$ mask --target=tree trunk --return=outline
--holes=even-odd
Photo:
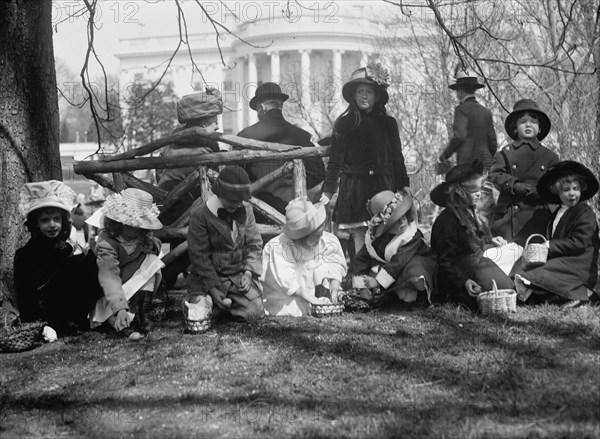
[[[57,92],[52,37],[52,2],[48,0],[8,0],[0,2],[0,206],[0,294],[12,294],[13,260],[16,249],[23,245],[28,236],[18,212],[19,190],[24,183],[49,179],[62,179],[59,148],[59,122]]]

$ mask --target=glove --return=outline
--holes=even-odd
[[[517,196],[524,198],[526,198],[532,191],[537,193],[534,187],[531,185],[523,183],[518,182],[513,184],[513,193]]]

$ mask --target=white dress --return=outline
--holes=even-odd
[[[312,249],[305,249],[283,234],[278,235],[266,244],[263,251],[263,272],[261,278],[263,289],[263,298],[265,311],[268,315],[285,316],[300,316],[310,314],[310,305],[308,301],[296,294],[301,291],[307,292],[314,295],[315,286],[322,285],[329,288],[329,279],[335,279],[341,281],[347,272],[347,265],[341,245],[337,237],[328,232],[324,232],[317,246]]]

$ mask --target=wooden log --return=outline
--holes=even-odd
[[[259,233],[263,236],[267,236],[271,237],[276,236],[282,233],[282,226],[274,225],[260,224],[260,222],[257,226]]]
[[[186,239],[188,231],[188,226],[178,227],[166,226],[161,229],[153,232],[153,235],[162,241],[165,242],[176,240]]]
[[[189,174],[174,188],[169,192],[165,200],[159,208],[160,212],[163,213],[167,212],[169,208],[179,201],[182,196],[189,196],[188,193],[197,183],[197,179],[199,178],[200,174],[199,170],[195,170]]]
[[[306,179],[306,173],[304,165],[302,160],[296,159],[293,162],[293,177],[294,185],[293,189],[294,197],[298,197],[307,196]]]
[[[324,147],[307,147],[296,150],[276,153],[264,151],[253,151],[247,150],[202,154],[195,154],[176,156],[139,158],[108,162],[104,161],[79,161],[74,163],[74,171],[79,174],[83,174],[115,172],[123,172],[141,169],[167,169],[216,164],[243,164],[251,162],[270,160],[281,160],[285,161],[317,156],[321,157],[329,154],[329,146]]]
[[[112,181],[101,175],[99,174],[92,173],[88,174],[83,174],[85,177],[96,182],[102,186],[114,192],[118,192],[115,187],[115,186]]]
[[[275,181],[281,178],[292,171],[293,166],[293,162],[286,162],[283,166],[264,176],[255,182],[251,183],[250,190],[250,194],[255,194],[261,192],[265,188]]]
[[[173,249],[167,254],[162,258],[162,262],[166,265],[168,265],[177,259],[177,258],[188,250],[188,242],[184,241]]]
[[[259,211],[263,215],[277,224],[283,226],[285,223],[285,216],[278,211],[274,208],[265,202],[255,197],[251,197],[250,202],[255,210]]]
[[[149,193],[153,196],[155,202],[160,202],[166,197],[168,193],[164,190],[159,188],[136,177],[130,173],[123,173],[122,176],[125,183],[127,187],[131,187],[140,189],[145,191]]]
[[[116,192],[120,192],[126,188],[125,183],[124,181],[121,173],[116,172],[112,174],[113,178],[114,186],[116,190]]]
[[[184,212],[181,216],[171,223],[170,227],[183,227],[188,225],[190,217],[192,205]]]

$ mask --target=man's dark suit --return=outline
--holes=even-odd
[[[455,108],[455,112],[453,126],[453,135],[448,145],[443,152],[442,156],[446,159],[450,158],[453,153],[457,152],[457,164],[468,163],[475,159],[481,160],[484,164],[484,167],[487,171],[491,167],[494,155],[497,149],[497,141],[492,118],[491,111],[479,103],[474,96],[466,99]]]
[[[256,140],[308,147],[314,146],[310,140],[310,134],[304,130],[286,121],[283,116],[281,110],[271,109],[264,114],[261,120],[241,131],[237,136]],[[282,213],[285,213],[285,207],[293,198],[293,180],[291,174],[273,183],[256,196],[270,204]],[[314,157],[303,160],[306,169],[307,183],[307,188],[311,188],[323,181],[325,174],[324,164],[320,157]],[[286,161],[274,160],[270,161],[249,163],[246,168],[251,181],[255,181],[282,166]]]

